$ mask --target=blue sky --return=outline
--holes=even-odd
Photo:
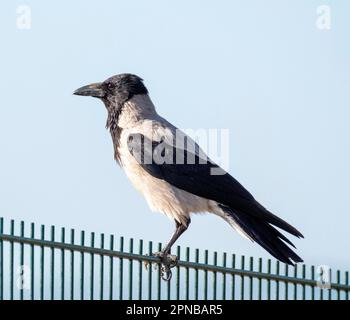
[[[47,2],[28,0],[24,3],[14,1],[1,4],[0,17],[1,50],[0,165],[0,216],[42,223],[158,241],[168,240],[174,224],[160,214],[151,212],[145,201],[129,183],[114,161],[111,139],[105,128],[106,112],[100,101],[71,95],[76,88],[124,72],[136,73],[144,79],[159,113],[181,128],[224,128],[230,131],[230,172],[268,208],[303,231],[305,239],[295,241],[298,251],[307,264],[324,264],[347,270],[350,263],[348,230],[350,223],[348,199],[350,174],[349,111],[350,89],[349,3],[342,1],[201,1],[55,1]],[[255,256],[270,257],[264,250],[242,238],[216,216],[193,216],[191,227],[178,243],[182,245]],[[19,31],[16,26],[16,7],[21,4],[29,5],[32,11],[32,29]],[[317,6],[327,4],[331,7],[331,29],[325,32],[316,28]]]

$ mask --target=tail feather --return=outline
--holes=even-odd
[[[273,216],[279,219],[277,221],[272,218],[268,219],[264,216],[257,217],[253,215],[249,215],[242,212],[223,205],[218,205],[224,212],[228,214],[228,219],[232,219],[236,225],[237,225],[246,233],[249,238],[260,245],[272,255],[279,260],[285,263],[293,265],[297,262],[304,262],[286,243],[295,248],[294,244],[270,224],[275,224],[279,228],[281,224],[280,221],[284,222],[283,226],[289,225],[281,219],[275,216]],[[285,230],[296,236],[302,235],[293,227],[292,232]],[[273,220],[277,222],[277,223],[270,222]],[[287,228],[281,228],[284,230]],[[295,229],[298,232],[294,232]]]
[[[254,203],[255,210],[253,210],[249,211],[249,214],[253,215],[257,218],[261,219],[261,218],[281,229],[299,238],[304,238],[304,237],[298,230],[282,219],[270,212],[266,209],[259,203],[255,200]]]

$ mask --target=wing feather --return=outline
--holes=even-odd
[[[156,178],[163,180],[178,188],[204,198],[212,200],[238,211],[270,223],[298,237],[303,237],[299,231],[283,220],[270,212],[257,202],[254,198],[238,181],[212,161],[200,150],[197,144],[194,150],[188,150],[185,143],[184,148],[177,147],[175,142],[169,144],[169,137],[167,140],[153,141],[141,134],[137,133],[129,134],[128,143],[128,147],[130,152],[137,160],[144,170]],[[178,161],[180,157],[184,161]]]

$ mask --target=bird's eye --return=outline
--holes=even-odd
[[[115,88],[115,87],[114,83],[108,83],[107,86],[108,89],[111,90]]]

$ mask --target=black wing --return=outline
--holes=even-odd
[[[198,196],[218,202],[220,207],[243,229],[250,238],[258,243],[274,256],[285,263],[294,264],[290,261],[302,262],[301,258],[292,251],[283,241],[295,247],[288,239],[274,228],[271,224],[280,228],[298,237],[303,237],[299,231],[289,224],[267,210],[255,200],[253,196],[235,179],[216,164],[196,150],[190,151],[186,148],[178,148],[163,141],[156,142],[152,141],[140,134],[129,135],[128,143],[129,151],[143,168],[154,177],[161,179],[178,188]]]
[[[178,188],[207,199],[213,200],[234,209],[242,211],[257,217],[262,218],[288,232],[298,237],[303,237],[301,233],[293,227],[278,217],[269,212],[255,200],[253,196],[234,178],[209,159],[198,153],[197,150],[189,150],[177,148],[162,141],[157,142],[151,141],[142,134],[130,134],[128,141],[129,149],[131,153],[148,173],[155,177],[166,181],[172,185]]]

